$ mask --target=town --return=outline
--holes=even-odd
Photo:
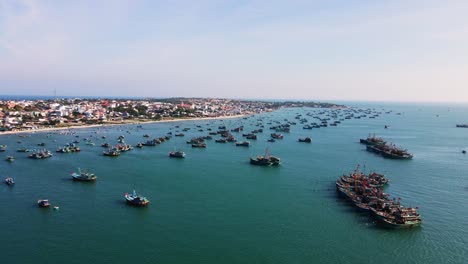
[[[282,107],[312,107],[335,108],[344,106],[327,103],[305,102],[277,102],[225,99],[191,98],[145,99],[93,99],[71,98],[69,99],[27,100],[0,100],[0,131],[13,131],[36,130],[40,129],[90,125],[116,124],[181,119],[204,118],[216,118],[231,117],[269,112]]]

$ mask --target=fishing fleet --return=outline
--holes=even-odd
[[[367,109],[340,108],[310,111],[304,114],[297,113],[293,120],[285,118],[281,120],[268,120],[261,116],[249,116],[234,121],[227,125],[220,119],[221,125],[215,126],[214,120],[204,125],[197,124],[192,127],[176,125],[172,126],[165,136],[151,138],[149,133],[142,133],[143,140],[134,144],[138,149],[155,147],[169,141],[174,134],[176,142],[188,135],[194,135],[189,139],[183,141],[193,148],[206,149],[209,142],[222,143],[233,146],[244,147],[237,151],[247,151],[260,145],[274,146],[273,143],[283,140],[289,142],[287,138],[298,131],[295,127],[302,128],[301,136],[291,142],[312,143],[311,131],[328,127],[336,127],[350,119],[377,118],[383,112]],[[402,206],[399,199],[392,198],[383,190],[389,181],[383,174],[374,173],[367,174],[360,172],[359,167],[352,173],[340,176],[335,183],[338,194],[351,202],[358,210],[367,212],[381,225],[399,228],[412,228],[420,225],[422,221],[416,208]],[[56,153],[77,153],[91,149],[95,146],[95,142],[102,147],[104,151],[98,151],[101,155],[111,157],[120,157],[123,153],[133,150],[133,146],[127,143],[127,138],[123,135],[116,137],[117,144],[111,144],[108,137],[102,136],[101,141],[92,135],[88,138],[79,139],[72,131],[66,132],[61,131],[59,135],[72,135],[76,137],[72,143],[67,143],[56,149]],[[365,144],[367,150],[392,159],[412,159],[413,155],[405,149],[399,148],[380,137],[370,134],[367,138],[361,139],[360,143]],[[280,157],[271,155],[267,146],[264,154],[248,158],[248,163],[254,166],[267,167],[280,167],[283,161]],[[148,198],[135,192],[125,193],[124,198],[127,204],[139,207],[146,207],[150,202]],[[79,170],[70,174],[74,181],[89,182],[94,182],[98,179],[95,174],[87,170]],[[35,151],[22,146],[17,152],[31,152],[28,157],[34,159],[44,159],[52,157],[52,153],[45,149]],[[174,151],[168,153],[169,157],[184,160],[187,154],[181,149],[174,147]],[[37,203],[39,207],[50,207],[49,199],[40,199]],[[10,177],[4,181],[9,185],[14,185],[14,179]],[[7,152],[7,146],[0,144],[0,152]],[[247,131],[246,122],[255,129]],[[302,148],[312,147],[314,144],[304,144]],[[136,130],[144,130],[143,126],[139,125]],[[191,150],[195,153],[203,153],[204,151]],[[45,147],[45,142],[41,142],[40,146]],[[270,133],[262,133],[269,128]],[[87,147],[79,147],[80,143]],[[196,133],[205,133],[201,135]]]

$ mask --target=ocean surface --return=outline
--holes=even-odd
[[[366,118],[346,120],[336,127],[305,130],[294,117],[299,113],[310,122],[317,122],[304,114],[320,110],[307,108],[289,108],[244,119],[189,121],[74,130],[76,134],[63,135],[37,132],[24,138],[14,135],[0,135],[0,144],[8,145],[8,151],[0,153],[0,178],[13,177],[17,183],[13,186],[0,185],[0,264],[26,263],[173,263],[380,263],[468,263],[468,155],[460,152],[468,147],[468,129],[455,128],[455,123],[468,123],[468,105],[382,104],[354,103],[355,107],[393,110],[389,115],[384,113],[375,119]],[[400,197],[403,205],[418,207],[423,219],[422,227],[409,230],[382,229],[368,214],[357,212],[354,207],[337,196],[333,182],[342,174],[353,171],[358,163],[362,169],[384,173],[391,181],[385,191],[395,197]],[[244,134],[255,129],[259,118],[263,119],[264,130],[248,149],[209,141],[207,149],[192,149],[185,141],[195,136],[207,135],[209,126],[215,131],[223,124],[231,129],[244,124]],[[103,156],[100,144],[106,141],[116,145],[118,135],[124,135],[126,142],[133,145],[144,140],[143,134],[158,137],[177,131],[176,125],[191,128],[183,138],[177,137],[155,147],[136,148],[115,158]],[[366,151],[358,139],[367,137],[371,132],[409,150],[414,156],[414,160],[390,160]],[[266,142],[271,132],[267,121],[285,119],[298,122],[282,140],[272,143]],[[257,167],[249,164],[249,158],[263,154],[267,146],[271,154],[282,158],[281,167]],[[19,153],[15,150],[22,147],[33,149],[42,141],[54,154],[52,158],[41,160],[27,159],[27,153]],[[152,201],[148,208],[136,208],[125,204],[123,194],[135,189]],[[81,142],[81,153],[56,154],[55,149],[69,142],[90,138],[97,145],[91,146]],[[96,183],[73,182],[69,174],[79,167],[92,171],[99,177]],[[36,201],[46,197],[61,210],[37,208]],[[168,152],[176,148],[185,151],[187,155],[183,160],[168,158]],[[312,136],[312,144],[298,143],[298,137]],[[17,157],[13,164],[4,161],[8,154]],[[240,140],[242,133],[232,133]],[[205,130],[199,133],[197,125]]]

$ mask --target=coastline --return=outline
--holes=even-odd
[[[90,125],[82,125],[63,127],[55,127],[34,129],[17,131],[8,131],[0,132],[0,136],[3,135],[11,135],[33,133],[37,133],[55,131],[68,130],[106,127],[115,126],[130,125],[143,124],[162,123],[192,121],[215,120],[230,119],[241,118],[252,115],[254,114],[243,114],[241,115],[224,116],[214,117],[203,117],[180,119],[157,120],[145,121],[131,121],[119,123],[100,124]]]

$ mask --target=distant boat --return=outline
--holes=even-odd
[[[16,159],[12,156],[7,156],[6,159],[7,160],[5,161],[12,162]]]
[[[51,206],[50,205],[49,200],[45,199],[41,199],[37,201],[38,206],[43,208]]]
[[[307,138],[299,138],[298,141],[300,142],[311,143],[312,141],[313,140],[309,137],[305,137]]]
[[[242,142],[238,142],[234,143],[237,145],[235,146],[240,146],[249,147],[250,146],[250,142],[248,141],[244,141]]]
[[[185,157],[185,153],[182,151],[171,151],[173,152],[169,152],[169,156],[173,158],[183,158]]]
[[[48,158],[52,156],[52,153],[50,151],[45,150],[41,151],[35,152],[28,156],[29,158],[36,159],[43,159]]]
[[[139,207],[147,206],[150,202],[146,197],[142,196],[137,194],[135,190],[134,189],[132,194],[130,194],[126,193],[125,196],[124,196],[128,204]]]
[[[19,148],[21,149],[17,149],[17,152],[30,152],[31,150],[24,148]]]
[[[103,151],[103,155],[106,156],[111,156],[115,157],[120,155],[120,151],[118,149],[114,148],[110,149],[106,150],[108,151]]]
[[[14,178],[8,177],[10,178],[6,178],[5,181],[6,184],[11,186],[15,184],[15,183],[13,179]]]
[[[276,157],[270,155],[268,149],[266,149],[265,154],[264,156],[258,156],[255,158],[250,158],[250,164],[254,165],[265,166],[269,166],[273,165],[276,166],[280,165],[280,158]]]
[[[7,146],[5,145],[0,145],[0,152],[5,152],[7,148]]]
[[[456,124],[456,127],[459,128],[468,128],[468,124]]]
[[[283,139],[283,134],[272,133],[271,136],[272,138],[277,139]]]
[[[78,173],[74,172],[70,175],[72,176],[73,180],[80,181],[96,181],[97,178],[94,173],[91,173],[87,171],[82,172],[80,168],[78,168]]]
[[[192,144],[192,148],[206,148],[207,145],[204,143],[194,143],[196,144]]]

